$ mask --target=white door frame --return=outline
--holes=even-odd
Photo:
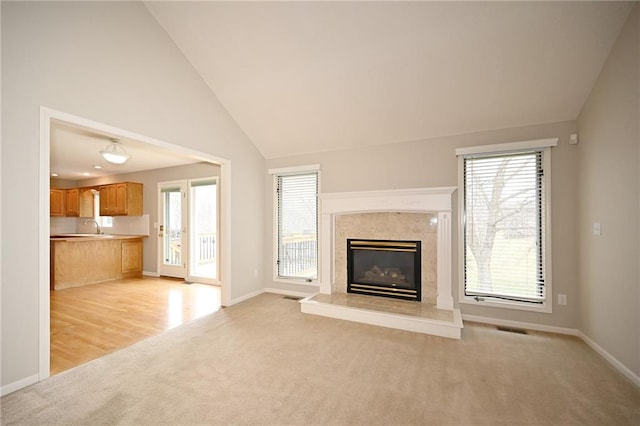
[[[166,187],[179,187],[184,191],[182,208],[183,220],[183,225],[186,219],[186,223],[183,229],[183,236],[182,241],[185,265],[183,270],[184,274],[179,278],[184,278],[188,281],[195,281],[199,283],[221,286],[219,275],[217,274],[215,279],[211,278],[194,275],[191,265],[192,233],[191,235],[193,217],[192,206],[193,201],[191,195],[192,183],[203,181],[215,181],[218,188],[220,187],[220,176],[208,176],[204,177],[158,182],[157,187],[158,210],[157,214],[159,226],[163,224],[163,210],[162,189]],[[157,249],[157,262],[159,275],[163,275],[161,269],[163,266],[163,246],[159,235],[160,229],[155,229],[155,236],[158,240]],[[216,200],[217,211],[216,218],[220,218],[220,199],[219,194]],[[216,271],[220,271],[220,256],[216,255]],[[220,243],[218,238],[216,244],[216,254],[220,253]],[[219,232],[220,226],[219,219],[215,229]],[[167,268],[174,268],[170,266]]]
[[[220,165],[221,170],[220,185],[220,261],[221,269],[219,275],[222,302],[222,306],[231,306],[231,242],[230,237],[231,221],[231,161],[227,159],[166,142],[105,124],[41,106],[40,115],[39,150],[40,154],[39,175],[39,206],[38,219],[39,225],[38,270],[39,354],[38,381],[44,380],[50,376],[50,295],[49,290],[50,268],[50,228],[49,205],[50,167],[50,145],[51,121],[55,120],[88,128],[122,138],[136,140],[154,146],[163,148],[204,161]]]
[[[179,187],[181,195],[181,225],[182,229],[181,238],[182,241],[181,254],[182,267],[170,265],[164,265],[164,244],[163,237],[160,237],[160,228],[155,229],[155,237],[158,241],[157,248],[157,271],[159,275],[164,275],[173,277],[177,277],[186,279],[188,274],[188,268],[186,262],[189,258],[189,239],[188,235],[189,229],[189,214],[188,198],[187,194],[188,190],[188,184],[186,180],[178,181],[158,182],[157,187],[158,217],[158,227],[163,226],[165,221],[164,201],[162,189],[168,187]],[[170,272],[176,275],[164,273],[162,268],[166,268],[164,272]],[[164,236],[168,229],[162,230]],[[181,273],[176,273],[180,269]]]
[[[220,245],[219,238],[216,238],[216,246],[215,250],[216,256],[216,278],[204,277],[195,275],[192,269],[192,259],[191,257],[193,245],[192,236],[193,213],[192,204],[193,206],[192,188],[192,184],[204,181],[215,181],[217,189],[216,206],[216,232],[219,233],[220,227],[220,222],[218,218],[220,217],[220,176],[206,176],[208,177],[191,178],[186,180],[187,186],[187,195],[188,227],[187,225],[188,233],[187,237],[189,246],[189,255],[187,269],[187,280],[205,284],[220,285],[220,278],[219,274],[220,268]]]

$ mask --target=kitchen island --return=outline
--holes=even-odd
[[[142,238],[147,236],[128,235],[81,234],[61,234],[50,236],[50,290],[57,290],[111,280],[142,276]]]

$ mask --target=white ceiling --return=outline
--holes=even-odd
[[[576,119],[633,3],[625,2],[205,2],[146,2],[146,6],[266,158],[413,140],[485,130]]]
[[[129,139],[118,138],[131,157],[125,164],[117,165],[106,162],[98,152],[103,149],[110,143],[109,138],[115,136],[100,133],[92,130],[53,120],[51,128],[50,157],[50,165],[51,173],[57,173],[59,179],[67,179],[76,181],[109,175],[127,173],[175,166],[200,162],[201,160],[187,157],[165,149]],[[94,165],[102,166],[102,169],[94,169]]]

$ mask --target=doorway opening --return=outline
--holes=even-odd
[[[149,151],[156,149],[170,150],[177,155],[186,156],[207,163],[220,165],[220,183],[224,188],[217,188],[219,193],[217,242],[219,249],[215,253],[224,253],[217,260],[217,282],[220,286],[221,306],[229,306],[231,302],[230,291],[231,281],[231,255],[229,235],[230,225],[230,197],[231,177],[229,160],[176,145],[76,116],[47,108],[40,107],[40,142],[39,213],[39,247],[38,251],[39,263],[38,309],[39,313],[39,344],[38,381],[46,379],[50,376],[51,313],[50,290],[50,219],[49,215],[50,199],[50,173],[52,125],[56,122],[89,130],[93,132],[136,141],[146,146]]]

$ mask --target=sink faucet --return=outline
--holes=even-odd
[[[101,228],[97,221],[92,219],[88,219],[84,221],[84,223],[85,225],[90,222],[91,222],[95,223],[96,227],[96,234],[100,234],[102,233]]]

